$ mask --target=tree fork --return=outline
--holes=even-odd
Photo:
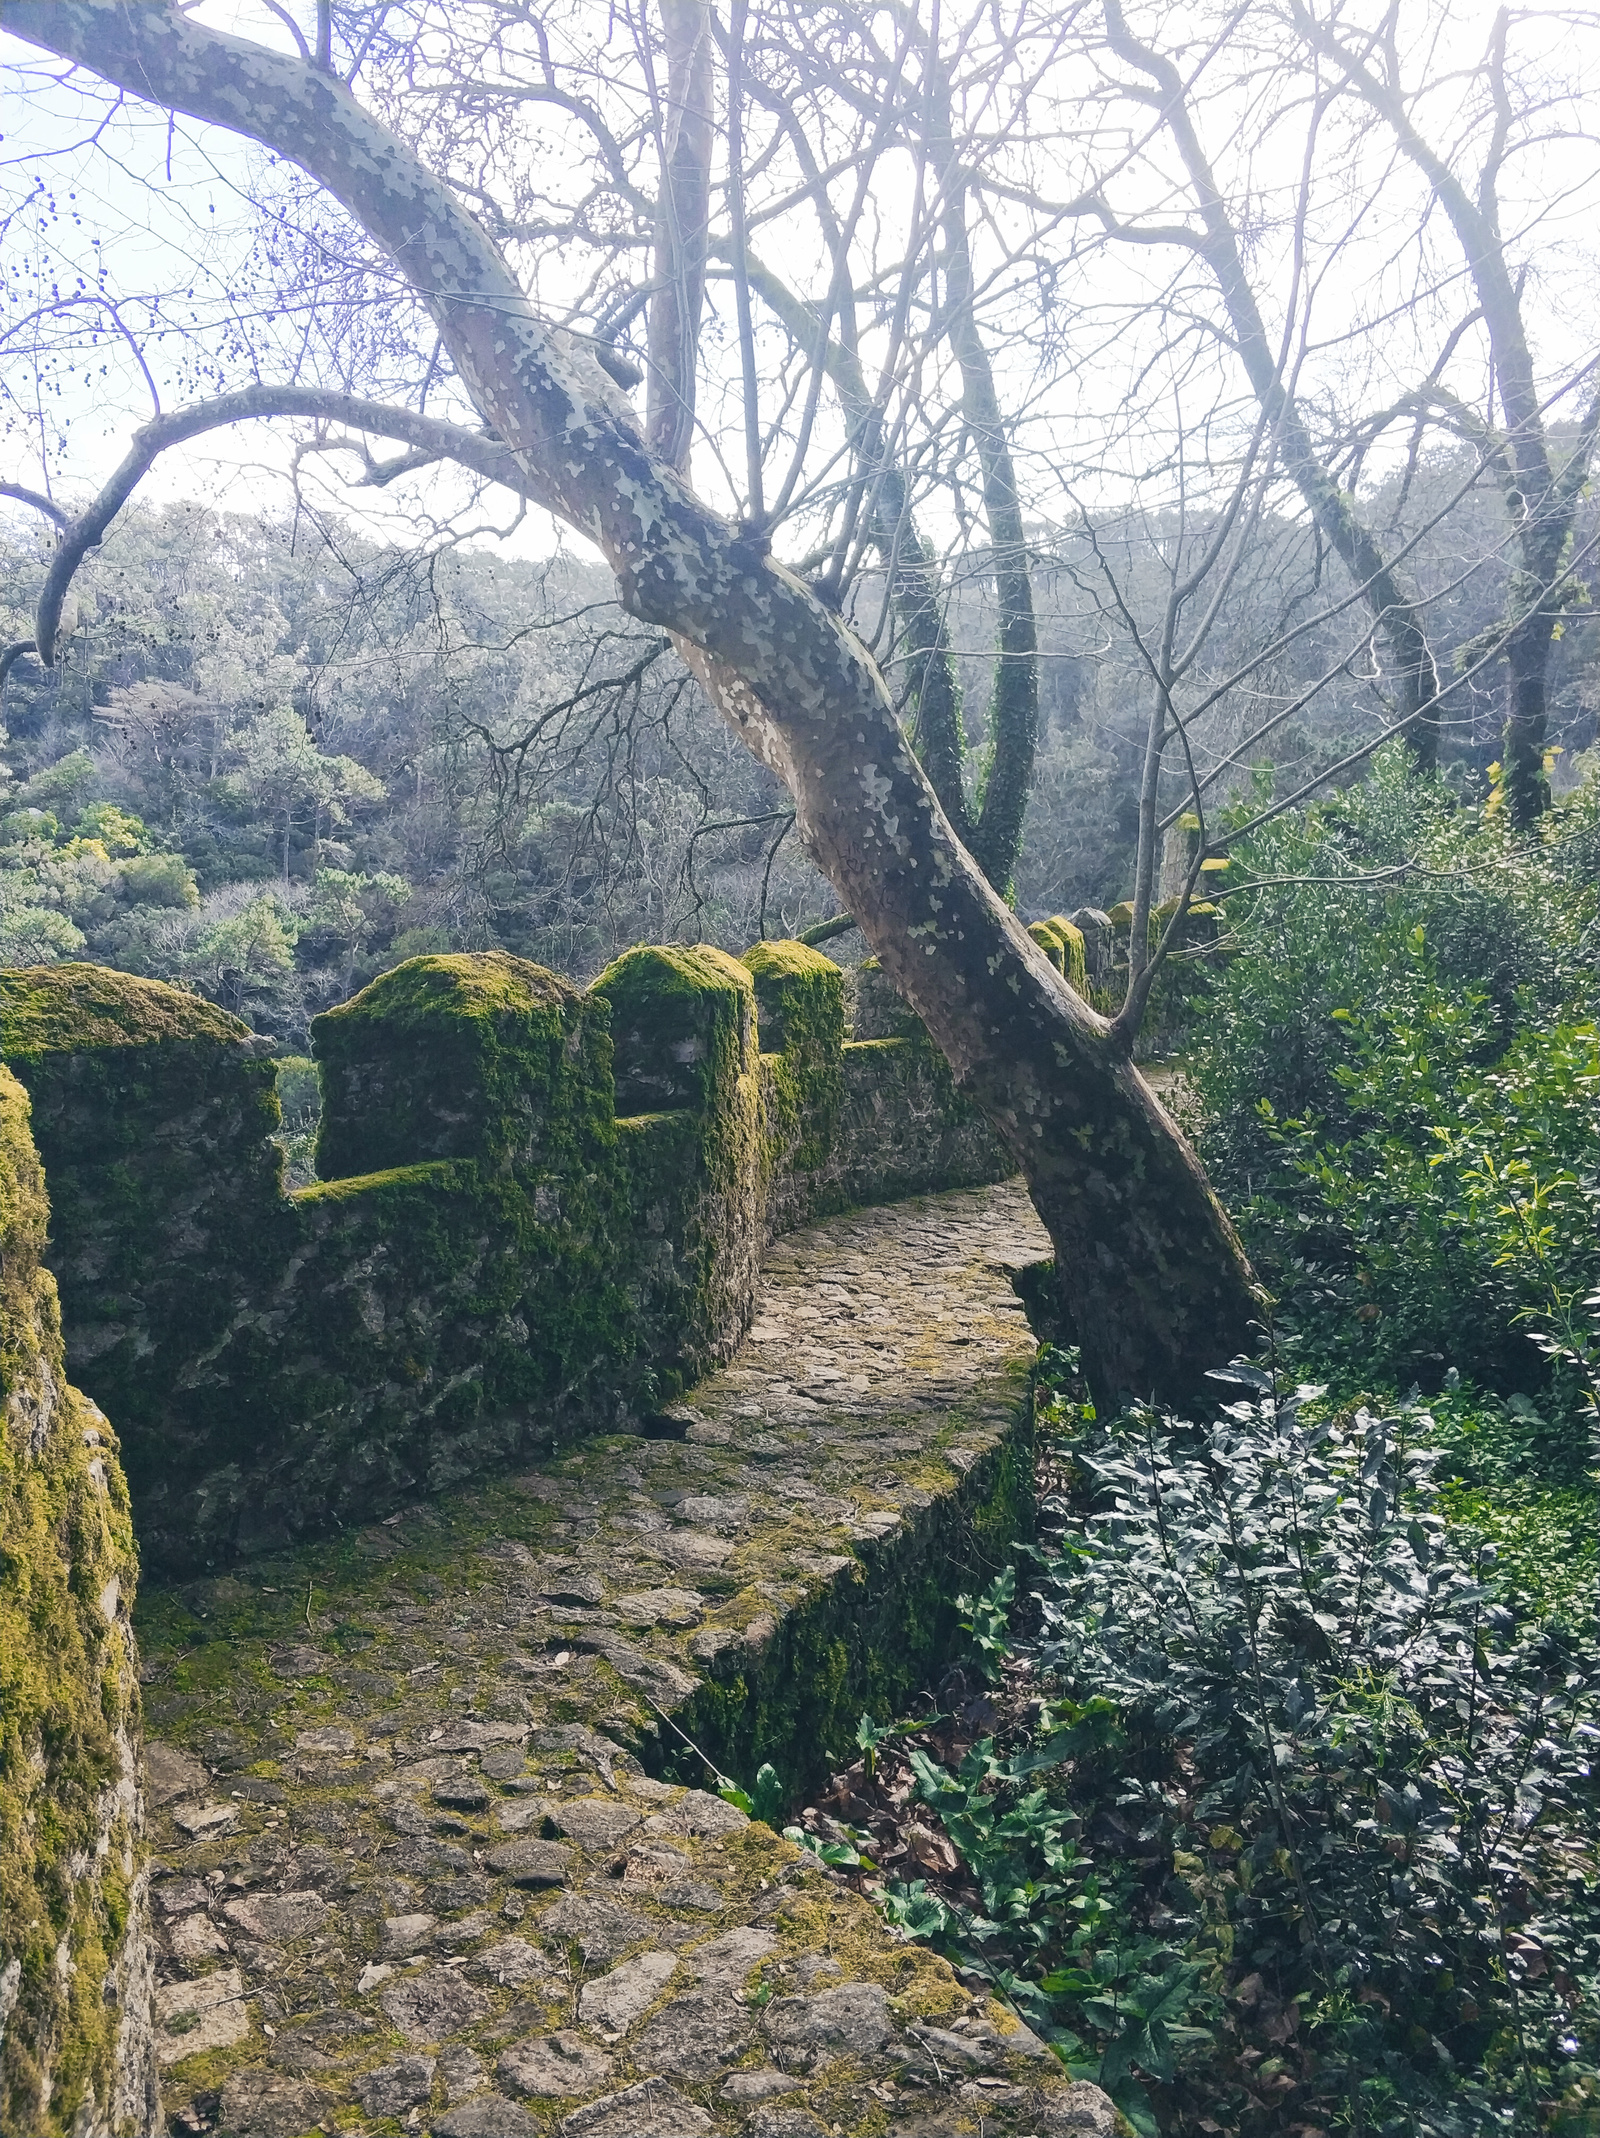
[[[522,468],[529,492],[603,552],[630,612],[669,631],[722,714],[793,795],[801,834],[886,968],[1015,1157],[1056,1246],[1061,1293],[1096,1388],[1180,1402],[1194,1397],[1208,1368],[1248,1343],[1259,1299],[1243,1252],[1195,1157],[1099,1017],[1055,972],[961,847],[899,728],[879,671],[854,636],[798,579],[710,511],[645,448],[630,407],[585,346],[556,336],[536,318],[497,249],[442,183],[326,73],[200,25],[171,6],[126,7],[121,0],[4,0],[0,25],[138,96],[251,137],[296,163],[331,192],[393,258],[429,307],[478,410]]]

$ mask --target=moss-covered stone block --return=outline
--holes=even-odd
[[[10,1072],[0,1068],[0,1835],[0,2128],[31,2138],[147,2133],[155,2123],[141,1800],[138,1781],[138,1680],[130,1617],[137,1570],[128,1498],[114,1435],[104,1416],[65,1380],[55,1283],[41,1261],[49,1215],[44,1180],[29,1128],[28,1096]],[[36,1044],[49,1039],[47,1015],[32,1027]]]
[[[761,944],[740,962],[709,946],[631,950],[588,993],[506,955],[423,957],[393,970],[313,1028],[326,1096],[316,1184],[285,1193],[273,1048],[212,1007],[157,983],[75,966],[0,975],[0,1035],[30,1092],[55,1203],[55,1248],[74,1374],[119,1423],[144,1547],[153,1562],[209,1565],[353,1522],[658,1409],[731,1354],[749,1323],[761,1253],[774,1234],[848,1206],[1003,1178],[1010,1163],[924,1037],[843,1045],[843,974],[799,944]]]
[[[753,976],[758,1006],[760,1042],[762,1052],[789,1053],[823,1066],[837,1053],[845,1038],[843,970],[820,952],[798,941],[762,941],[748,948],[741,960]]]
[[[610,1006],[613,1040],[617,1115],[684,1109],[715,1110],[754,1052],[756,1002],[751,974],[735,960],[711,945],[688,947],[638,946],[613,962],[598,978],[590,993]]]
[[[503,953],[420,956],[379,977],[350,1001],[313,1020],[313,1048],[323,1076],[323,1107],[317,1145],[317,1171],[322,1180],[368,1174],[429,1160],[471,1158],[496,1168],[535,1163],[548,1172],[563,1161],[576,1112],[598,1119],[611,1110],[611,1065],[603,1002],[586,996],[543,968]]]
[[[843,1092],[842,1053],[845,1031],[844,974],[833,962],[803,943],[786,941],[757,943],[741,959],[753,975],[757,995],[762,1074],[766,1235],[769,1239],[819,1214],[818,1188],[838,1150]]]
[[[866,960],[855,969],[850,1021],[853,1038],[858,1041],[905,1038],[932,1045],[923,1022],[906,1002],[882,968],[879,960],[874,957]]]
[[[639,1123],[619,1144],[630,1176],[634,1229],[640,1248],[634,1280],[642,1349],[651,1361],[658,1396],[667,1400],[729,1353],[747,1327],[764,1235],[755,983],[748,968],[710,945],[689,948],[636,948],[605,969],[590,992],[610,1006],[618,1113]]]
[[[72,1371],[119,1426],[136,1499],[171,1458],[184,1459],[165,1437],[172,1392],[186,1386],[197,1391],[212,1379],[205,1362],[228,1340],[244,1301],[264,1299],[293,1247],[294,1217],[281,1192],[282,1152],[269,1140],[281,1122],[270,1050],[236,1018],[164,984],[86,966],[64,965],[0,973],[0,1049],[31,1097],[34,1134],[46,1168],[53,1211],[52,1266],[59,1282]]]
[[[1084,935],[1080,929],[1063,916],[1058,915],[1029,924],[1029,936],[1038,944],[1055,968],[1079,994],[1087,999],[1089,988]]]

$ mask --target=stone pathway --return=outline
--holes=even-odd
[[[685,1737],[820,1764],[878,1679],[897,1694],[886,1631],[944,1583],[946,1557],[1011,1517],[1027,1451],[1026,1368],[1034,1348],[1007,1272],[1049,1251],[1021,1188],[1011,1185],[852,1214],[778,1244],[749,1341],[669,1422],[680,1438],[602,1440],[532,1473],[394,1516],[364,1532],[141,1598],[158,1943],[158,2039],[171,2131],[290,2138],[315,2130],[468,2138],[812,2138],[1111,2130],[1104,2097],[1076,2086],[999,2005],[969,1995],[940,1961],[888,1937],[875,1914],[789,1845],[697,1784],[712,1779]]]

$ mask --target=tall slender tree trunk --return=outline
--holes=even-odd
[[[1364,595],[1378,634],[1388,646],[1401,719],[1407,720],[1406,739],[1419,770],[1432,771],[1438,762],[1440,681],[1417,599],[1364,526],[1318,454],[1299,405],[1287,384],[1248,276],[1233,221],[1199,137],[1182,77],[1172,61],[1132,35],[1119,0],[1103,0],[1111,49],[1158,85],[1161,112],[1187,171],[1200,211],[1205,235],[1197,247],[1215,277],[1252,390],[1275,430],[1280,458],[1320,530]]]
[[[708,0],[659,0],[668,73],[660,120],[660,180],[652,272],[654,287],[647,318],[648,362],[646,436],[652,451],[670,467],[686,471],[694,432],[697,363],[706,273],[712,143],[713,45]]]

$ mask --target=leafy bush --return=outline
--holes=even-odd
[[[1600,786],[1591,781],[1522,841],[1382,760],[1364,788],[1262,829],[1240,848],[1232,875],[1245,887],[1229,899],[1230,954],[1211,1003],[1201,1010],[1189,1075],[1199,1095],[1199,1133],[1209,1165],[1289,1323],[1344,1386],[1439,1387],[1449,1367],[1485,1385],[1533,1392],[1549,1384],[1548,1358],[1565,1353],[1568,1383],[1588,1322],[1581,1303],[1600,1280],[1596,1152],[1600,1147],[1600,1046],[1591,1020],[1600,894],[1592,873],[1600,821]]]
[[[1226,958],[1213,991],[1199,1000],[1187,1073],[1202,1098],[1204,1155],[1224,1200],[1239,1213],[1278,1171],[1278,1156],[1259,1107],[1267,1099],[1274,1119],[1316,1120],[1334,1142],[1353,1134],[1361,1096],[1336,1073],[1353,1062],[1355,1033],[1337,1013],[1358,1013],[1375,1027],[1404,1027],[1428,1007],[1433,1041],[1445,1043],[1444,1011],[1461,1016],[1450,1060],[1487,1071],[1519,1033],[1555,1022],[1583,1022],[1593,985],[1600,896],[1600,781],[1591,780],[1551,812],[1540,832],[1524,842],[1409,773],[1401,753],[1385,752],[1361,787],[1263,827],[1236,846],[1228,874]],[[1414,951],[1419,927],[1428,953],[1420,969]]]
[[[1040,1559],[1030,1657],[1043,1698],[1019,1744],[975,1744],[956,1773],[923,1759],[917,1786],[981,1881],[983,1913],[955,1910],[924,1882],[890,1888],[883,1901],[904,1934],[935,1939],[967,1966],[986,1970],[1074,2067],[1108,2085],[1136,2125],[1216,2132],[1336,2128],[1452,2137],[1495,2129],[1594,2130],[1600,2109],[1600,1911],[1589,1756],[1600,1704],[1591,1626],[1571,1631],[1520,1615],[1497,1577],[1495,1546],[1445,1521],[1432,1419],[1419,1409],[1313,1417],[1315,1389],[1281,1398],[1262,1375],[1246,1375],[1251,1395],[1205,1426],[1137,1410],[1104,1428],[1058,1397],[1068,1488],[1050,1504],[1058,1544]]]
[[[1571,1341],[1583,1300],[1600,1280],[1600,1036],[1593,1025],[1561,1023],[1521,1033],[1489,1062],[1484,998],[1468,990],[1445,991],[1421,928],[1411,932],[1398,961],[1410,968],[1409,998],[1375,1011],[1340,1008],[1348,1056],[1330,1069],[1340,1099],[1338,1127],[1317,1118],[1282,1119],[1264,1098],[1260,1122],[1277,1164],[1243,1213],[1250,1238],[1270,1269],[1285,1311],[1331,1368],[1437,1388],[1448,1366],[1495,1387],[1535,1388],[1547,1377],[1537,1340]]]

